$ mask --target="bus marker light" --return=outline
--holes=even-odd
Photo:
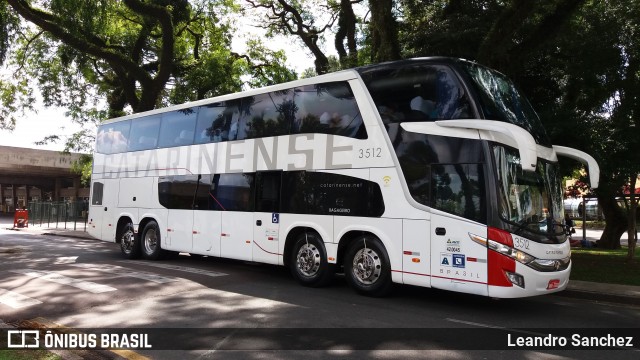
[[[550,290],[555,289],[559,287],[560,281],[559,279],[553,279],[549,281],[547,288],[547,290]]]
[[[248,240],[244,241],[248,244],[249,244],[252,242]]]
[[[331,257],[330,258],[329,256],[328,261],[335,261],[335,258]]]
[[[412,262],[415,263],[419,263],[420,261],[420,259],[418,258],[412,258]]]

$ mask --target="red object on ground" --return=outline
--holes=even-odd
[[[14,228],[19,228],[28,227],[28,210],[24,209],[25,210],[16,210],[14,214]]]

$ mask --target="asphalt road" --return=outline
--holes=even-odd
[[[213,258],[198,258],[182,255],[175,259],[153,262],[123,260],[117,245],[97,241],[0,230],[0,323],[8,327],[39,327],[54,324],[87,332],[123,328],[150,333],[153,349],[138,349],[133,352],[103,351],[96,352],[56,351],[65,358],[155,358],[272,359],[288,358],[327,359],[375,358],[380,359],[416,358],[508,358],[521,357],[541,359],[584,358],[600,359],[604,356],[638,359],[640,338],[640,307],[595,302],[550,295],[528,299],[499,300],[432,289],[398,286],[391,297],[380,299],[359,296],[348,287],[343,277],[337,276],[332,286],[320,289],[302,287],[293,280],[286,268]],[[505,346],[522,338],[542,338],[551,332],[572,341],[572,335],[633,336],[634,350],[620,345],[617,350],[578,350],[561,346],[550,349],[519,350],[519,346]]]

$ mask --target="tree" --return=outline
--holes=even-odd
[[[371,20],[369,27],[371,46],[371,61],[375,63],[401,59],[400,48],[398,37],[397,23],[393,11],[393,0],[373,0],[369,2],[371,14]]]
[[[511,77],[527,94],[540,116],[554,143],[581,149],[593,155],[599,162],[601,169],[600,187],[596,193],[607,221],[599,246],[610,248],[620,248],[620,235],[631,228],[631,220],[615,199],[632,177],[640,171],[638,132],[638,69],[635,61],[638,57],[638,5],[622,1],[590,1],[564,0],[533,2],[521,0],[503,1],[478,1],[464,0],[423,2],[415,0],[403,0],[403,21],[400,27],[401,41],[407,54],[411,56],[438,55],[456,56],[478,61],[495,68]],[[570,173],[576,164],[567,168]]]
[[[329,68],[329,61],[324,51],[321,47],[322,36],[326,31],[332,27],[338,16],[338,13],[334,11],[330,12],[328,18],[323,25],[317,26],[317,20],[313,10],[318,8],[314,3],[294,0],[245,0],[251,9],[261,9],[266,10],[266,22],[260,26],[268,30],[268,36],[278,35],[291,35],[299,38],[314,56],[315,70],[317,74],[323,74],[328,72]],[[326,10],[330,10],[329,6],[320,6]]]

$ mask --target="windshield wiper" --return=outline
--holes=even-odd
[[[514,222],[510,222],[516,226],[516,228],[513,232],[514,234],[519,235],[520,231],[522,231],[527,226],[535,223],[538,224],[539,222],[536,215],[533,215],[520,221],[516,223]]]

